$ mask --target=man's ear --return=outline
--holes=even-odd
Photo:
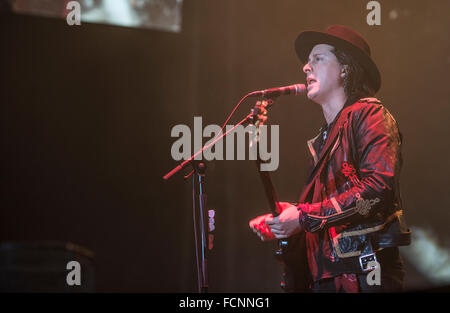
[[[343,78],[347,76],[348,72],[348,65],[343,65],[341,68],[341,70],[340,77]]]

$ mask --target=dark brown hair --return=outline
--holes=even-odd
[[[372,97],[376,94],[370,83],[369,77],[364,69],[358,61],[344,50],[334,47],[331,51],[336,57],[341,66],[346,66],[346,73],[343,84],[345,93],[346,93],[347,97],[352,98],[358,99],[368,97]]]

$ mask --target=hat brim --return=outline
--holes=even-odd
[[[347,41],[329,34],[323,32],[313,31],[305,31],[300,33],[295,42],[295,49],[298,57],[304,65],[306,64],[310,53],[314,46],[318,44],[328,44],[349,52],[352,56],[356,58],[369,75],[371,86],[376,92],[381,88],[381,77],[378,68],[372,59],[364,51]]]

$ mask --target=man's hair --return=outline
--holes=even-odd
[[[336,57],[341,66],[345,66],[347,68],[343,83],[345,93],[347,97],[361,99],[359,98],[372,97],[376,94],[370,83],[369,77],[365,70],[357,60],[345,51],[341,49],[334,47],[331,51]]]

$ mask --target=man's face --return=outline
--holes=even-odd
[[[308,63],[302,68],[306,75],[308,93],[307,94],[308,98],[319,104],[326,103],[334,95],[336,90],[343,87],[342,82],[342,72],[341,67],[336,57],[332,52],[333,46],[326,44],[317,44],[312,50],[309,56]]]

